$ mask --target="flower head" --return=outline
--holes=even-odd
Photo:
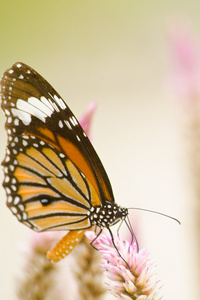
[[[149,258],[149,256],[145,249],[141,249],[138,253],[136,244],[131,244],[129,241],[123,242],[119,236],[114,236],[114,240],[117,248],[122,256],[120,257],[115,248],[112,241],[111,236],[107,233],[102,233],[92,244],[98,249],[104,259],[100,266],[104,271],[107,278],[107,283],[109,287],[110,292],[117,297],[122,299],[149,300],[156,299],[160,299],[158,295],[158,282],[157,275],[155,271],[155,266]],[[96,235],[92,232],[87,232],[86,234],[90,241],[94,241]]]
[[[100,253],[90,246],[89,240],[85,237],[84,237],[74,252],[74,259],[72,267],[72,270],[74,274],[75,279],[77,283],[77,289],[79,292],[79,300],[86,300],[90,299],[94,300],[98,300],[102,299],[104,294],[107,290],[104,284],[103,274],[99,266],[100,265],[101,257]]]
[[[20,248],[24,262],[23,263],[21,279],[18,280],[17,289],[18,298],[21,300],[52,299],[55,299],[55,293],[56,295],[56,299],[62,299],[60,294],[58,293],[57,288],[55,282],[55,278],[58,272],[58,268],[56,264],[52,264],[50,260],[46,257],[46,253],[49,248],[51,248],[56,239],[60,238],[60,233],[56,232],[46,232],[38,233],[31,231],[27,240],[23,243],[21,243]]]

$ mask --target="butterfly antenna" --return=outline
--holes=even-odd
[[[166,214],[159,212],[147,209],[139,208],[127,208],[130,209],[139,210],[153,213],[158,214],[171,219],[175,221],[179,224],[181,225],[181,222],[176,218]]]

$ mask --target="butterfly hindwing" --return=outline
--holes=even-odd
[[[4,170],[5,174],[4,185],[7,195],[7,205],[17,217],[21,221],[33,229],[38,231],[51,230],[66,230],[84,228],[91,226],[88,216],[88,212],[91,207],[92,199],[99,199],[97,194],[87,179],[65,154],[61,153],[56,149],[38,138],[33,136],[23,135],[23,137],[14,138],[7,148],[7,155],[4,161]],[[15,150],[14,143],[18,143],[18,152],[14,155],[13,151]]]

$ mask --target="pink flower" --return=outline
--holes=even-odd
[[[79,118],[79,122],[85,132],[90,139],[91,139],[91,132],[90,134],[91,128],[91,124],[94,113],[97,107],[97,104],[93,102],[93,103],[90,104],[85,112],[82,116],[82,117]]]
[[[149,259],[149,256],[145,249],[141,249],[138,253],[137,251],[137,247],[135,243],[133,244],[127,241],[123,242],[119,236],[114,236],[114,240],[117,247],[122,257],[120,257],[113,245],[111,237],[108,233],[102,233],[94,242],[93,244],[99,251],[104,259],[101,266],[107,278],[107,283],[109,287],[110,292],[117,297],[123,299],[131,299],[144,300],[161,299],[158,294],[159,287],[158,286],[158,281],[154,263]],[[94,240],[96,236],[91,230],[90,232],[86,232],[86,236],[88,237],[90,241]]]
[[[171,66],[170,83],[174,92],[178,94],[182,98],[186,100],[192,100],[200,96],[200,56],[199,45],[198,40],[191,28],[188,22],[175,22],[171,22],[168,28],[169,49],[171,58]]]

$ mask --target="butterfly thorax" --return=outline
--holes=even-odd
[[[100,206],[92,207],[90,211],[90,218],[92,225],[96,225],[100,227],[101,228],[106,227],[110,227],[110,226],[115,224],[119,221],[125,219],[128,214],[128,210],[127,208],[123,208],[116,204],[116,203],[108,201],[106,201],[104,205]]]

